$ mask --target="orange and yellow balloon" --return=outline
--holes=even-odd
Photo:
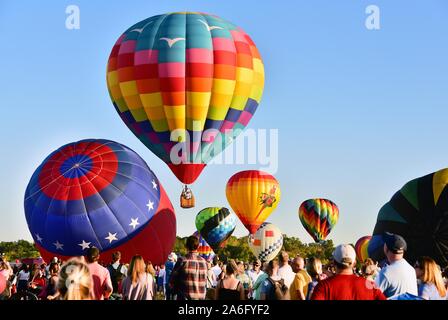
[[[280,200],[280,187],[277,180],[271,174],[256,170],[249,170],[237,173],[230,178],[226,187],[226,196],[229,203],[232,208],[241,221],[251,234],[254,234],[260,226],[270,215],[276,208]]]
[[[362,237],[357,241],[355,245],[355,249],[357,257],[357,259],[359,263],[363,263],[369,256],[368,255],[368,248],[370,240],[373,237],[369,236],[365,236],[363,237]]]

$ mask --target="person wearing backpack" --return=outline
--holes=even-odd
[[[112,254],[112,262],[107,268],[110,274],[111,280],[112,282],[113,292],[110,298],[112,300],[118,300],[122,298],[120,292],[121,285],[123,280],[127,275],[127,269],[125,265],[120,263],[121,257],[121,251],[117,251]]]
[[[277,260],[272,260],[267,264],[266,271],[269,277],[265,279],[262,285],[260,299],[263,300],[290,300],[289,290],[284,281],[278,274],[279,265]]]

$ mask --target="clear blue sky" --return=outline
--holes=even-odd
[[[189,1],[175,0],[153,1],[74,1],[41,2],[32,1],[0,1],[0,91],[1,97],[0,240],[31,239],[24,216],[23,197],[29,179],[36,168],[51,151],[66,143],[86,138],[104,138],[121,142],[138,152],[161,180],[176,208],[179,236],[193,233],[195,215],[199,209],[209,206],[228,206],[225,195],[225,183],[237,171],[258,167],[251,165],[208,166],[193,187],[197,200],[197,210],[181,210],[178,206],[181,185],[162,162],[143,146],[126,127],[114,110],[107,92],[105,77],[107,59],[114,42],[131,25],[150,16],[171,11],[200,11],[215,14],[240,26],[253,38],[263,57],[266,75],[265,91],[260,106],[250,124],[250,128],[279,129],[279,169],[276,175],[281,185],[282,201],[269,219],[285,233],[311,241],[299,222],[297,209],[301,202],[312,197],[326,197],[338,203],[341,218],[330,236],[335,242],[352,242],[372,232],[378,210],[406,181],[448,166],[447,130],[448,108],[448,4],[445,0],[419,1],[298,1],[266,0]],[[381,11],[381,29],[372,31],[365,28],[365,8],[370,4],[378,5]],[[81,30],[67,30],[65,8],[71,4],[79,5],[81,13]],[[240,222],[234,234],[240,236],[247,234]]]

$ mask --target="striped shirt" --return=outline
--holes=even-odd
[[[173,271],[170,282],[174,288],[178,290],[178,299],[197,300],[201,300],[205,299],[206,291],[207,269],[206,261],[195,252],[191,252],[186,255],[186,257],[178,262]]]

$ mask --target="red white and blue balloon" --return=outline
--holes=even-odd
[[[51,153],[35,171],[28,185],[25,195],[25,212],[28,225],[36,244],[41,251],[60,256],[77,256],[85,254],[87,248],[94,246],[104,252],[111,249],[117,249],[124,244],[128,250],[130,242],[135,252],[121,252],[127,256],[138,253],[150,258],[163,261],[171,250],[175,240],[176,227],[174,211],[170,202],[157,178],[140,156],[122,144],[106,140],[89,139],[68,144]],[[156,229],[150,222],[160,213],[158,220],[162,219]],[[142,232],[152,235],[142,236]],[[154,243],[146,242],[152,238]],[[144,242],[139,244],[134,241]]]

